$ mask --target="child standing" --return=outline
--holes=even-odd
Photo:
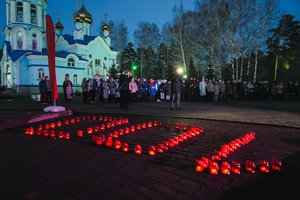
[[[72,95],[73,93],[72,86],[71,82],[69,82],[66,88],[67,102],[67,103],[71,103],[72,101]]]

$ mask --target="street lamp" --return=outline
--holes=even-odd
[[[178,67],[177,70],[176,70],[179,75],[182,75],[183,71],[183,68],[182,67]]]

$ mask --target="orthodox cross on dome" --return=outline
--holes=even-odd
[[[60,20],[61,10],[60,12],[60,9],[57,13],[58,19],[59,22]]]
[[[77,2],[76,5],[77,10],[79,10],[81,3],[82,2]]]
[[[104,14],[105,23],[107,23],[107,17],[108,15],[106,11]]]

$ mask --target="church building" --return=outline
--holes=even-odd
[[[6,0],[6,25],[3,30],[5,40],[3,44],[3,55],[0,62],[1,72],[1,84],[11,88],[13,84],[17,85],[20,93],[39,93],[38,87],[41,77],[45,76],[49,76],[48,60],[46,40],[46,18],[48,2],[45,0]],[[72,34],[63,34],[64,27],[60,20],[55,24],[56,38],[56,72],[58,91],[62,93],[62,85],[67,73],[73,84],[74,92],[81,91],[80,85],[83,78],[91,78],[95,76],[103,77],[108,76],[109,69],[117,64],[116,59],[118,52],[112,50],[109,34],[110,28],[106,23],[102,26],[102,35],[91,36],[91,28],[93,21],[92,15],[87,11],[83,1],[81,7],[73,14],[74,30]]]

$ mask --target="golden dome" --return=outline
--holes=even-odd
[[[102,30],[105,30],[110,31],[110,28],[108,24],[106,23],[102,26]]]
[[[63,30],[64,29],[64,25],[60,22],[60,19],[55,25],[55,29]]]
[[[81,8],[76,12],[73,14],[73,18],[74,22],[84,22],[90,24],[92,23],[93,19],[92,20],[92,15],[86,10],[84,4],[82,4]]]

